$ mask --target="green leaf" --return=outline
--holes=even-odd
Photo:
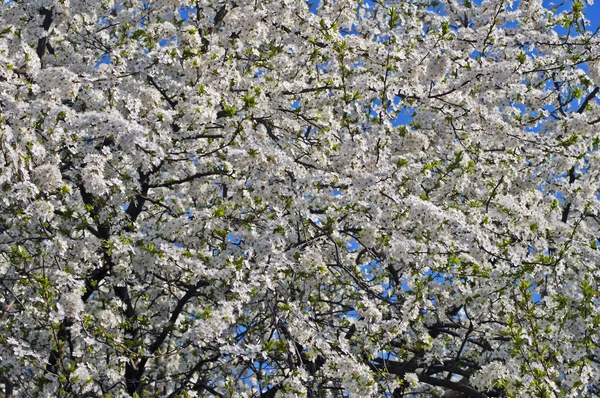
[[[137,40],[143,37],[146,33],[143,29],[139,29],[135,31],[134,31],[131,37],[133,38],[131,39]]]

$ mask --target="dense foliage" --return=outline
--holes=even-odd
[[[600,38],[585,19],[585,4],[576,0],[549,11],[539,0],[389,1],[324,0],[312,5],[302,0],[215,1],[11,0],[0,6],[0,382],[5,396],[20,397],[385,397],[576,397],[600,395],[599,216]]]

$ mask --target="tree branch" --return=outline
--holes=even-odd
[[[178,105],[178,101],[174,100],[170,97],[168,95],[166,91],[157,84],[152,76],[148,75],[147,76],[147,80],[162,96],[168,103],[173,110]]]
[[[167,187],[171,187],[170,186],[182,184],[200,178],[209,176],[220,175],[229,175],[231,174],[224,170],[216,170],[218,171],[206,172],[200,172],[178,180],[172,180],[160,183],[154,184],[149,184],[149,188]]]
[[[577,113],[582,114],[583,112],[586,108],[589,102],[590,101],[594,98],[600,89],[600,87],[595,87],[593,91],[589,94],[580,106],[578,110],[577,109]]]
[[[198,290],[202,287],[210,286],[208,282],[201,280],[194,287],[187,291],[183,297],[179,299],[175,308],[172,313],[166,326],[163,327],[159,335],[149,348],[148,350],[151,356],[159,349],[173,329],[173,327],[183,310],[188,301],[196,295]],[[126,376],[126,380],[131,383],[131,388],[135,387],[131,392],[128,383],[128,391],[131,395],[134,392],[140,392],[142,387],[141,382],[142,377],[145,371],[146,365],[149,358],[150,357],[146,356],[137,363],[135,371],[128,377]]]
[[[44,56],[47,46],[47,39],[48,39],[47,35],[50,27],[53,21],[53,10],[51,9],[41,8],[39,14],[44,16],[44,20],[42,26],[44,30],[44,37],[39,38],[36,49],[36,52],[41,62]]]

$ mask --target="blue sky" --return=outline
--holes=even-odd
[[[591,21],[592,25],[592,28],[597,28],[600,24],[600,1],[590,6],[586,9],[586,14],[587,18]]]
[[[596,0],[594,4],[590,5],[588,4],[584,11],[587,18],[591,23],[590,29],[593,30],[600,26],[600,0]],[[545,6],[549,6],[561,4],[563,0],[544,0],[543,3]],[[563,7],[571,7],[571,1],[567,1]]]

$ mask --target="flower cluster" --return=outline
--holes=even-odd
[[[599,37],[589,30],[582,1],[547,10],[541,0],[441,1],[437,8],[430,2],[392,0],[383,2],[276,0],[253,1],[177,0],[143,1],[33,0],[5,2],[0,8],[0,380],[0,394],[17,396],[206,397],[388,396],[555,397],[599,396],[600,392],[599,301],[600,160]]]

